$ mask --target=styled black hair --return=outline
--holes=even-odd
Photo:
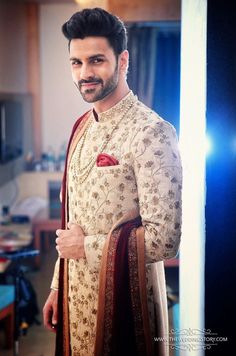
[[[117,17],[100,8],[95,8],[91,9],[85,9],[74,14],[72,16],[62,27],[62,31],[65,36],[69,41],[69,46],[72,39],[83,39],[88,36],[105,37],[108,41],[110,45],[113,49],[116,56],[122,53],[127,47],[127,36],[126,29],[123,22]]]

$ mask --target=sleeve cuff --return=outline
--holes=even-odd
[[[52,280],[50,288],[54,290],[58,290],[59,284],[59,264],[60,258],[58,258],[56,262],[54,270],[54,274]]]
[[[91,235],[85,236],[84,245],[85,254],[89,267],[92,271],[97,271],[100,269],[100,265],[101,261],[103,248],[106,240],[106,235],[100,234],[96,234],[98,235]]]

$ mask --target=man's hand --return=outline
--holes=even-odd
[[[58,297],[58,291],[52,289],[45,304],[43,310],[43,314],[44,326],[51,331],[56,332],[57,319],[57,315],[58,309],[57,311]]]
[[[68,224],[68,230],[64,230],[60,229],[56,230],[56,235],[58,236],[56,239],[56,244],[57,244],[56,248],[58,252],[60,257],[70,259],[77,259],[85,257],[84,244],[84,238],[85,236],[83,231],[80,225],[70,222]]]

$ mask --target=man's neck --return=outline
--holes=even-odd
[[[105,112],[115,105],[127,95],[130,90],[128,86],[127,82],[120,88],[116,88],[114,92],[113,92],[102,100],[98,101],[94,103],[94,108],[97,113]]]

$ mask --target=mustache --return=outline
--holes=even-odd
[[[78,86],[81,86],[83,84],[98,83],[103,83],[103,81],[101,79],[97,78],[90,78],[92,79],[85,80],[81,79],[83,80],[78,81]]]

